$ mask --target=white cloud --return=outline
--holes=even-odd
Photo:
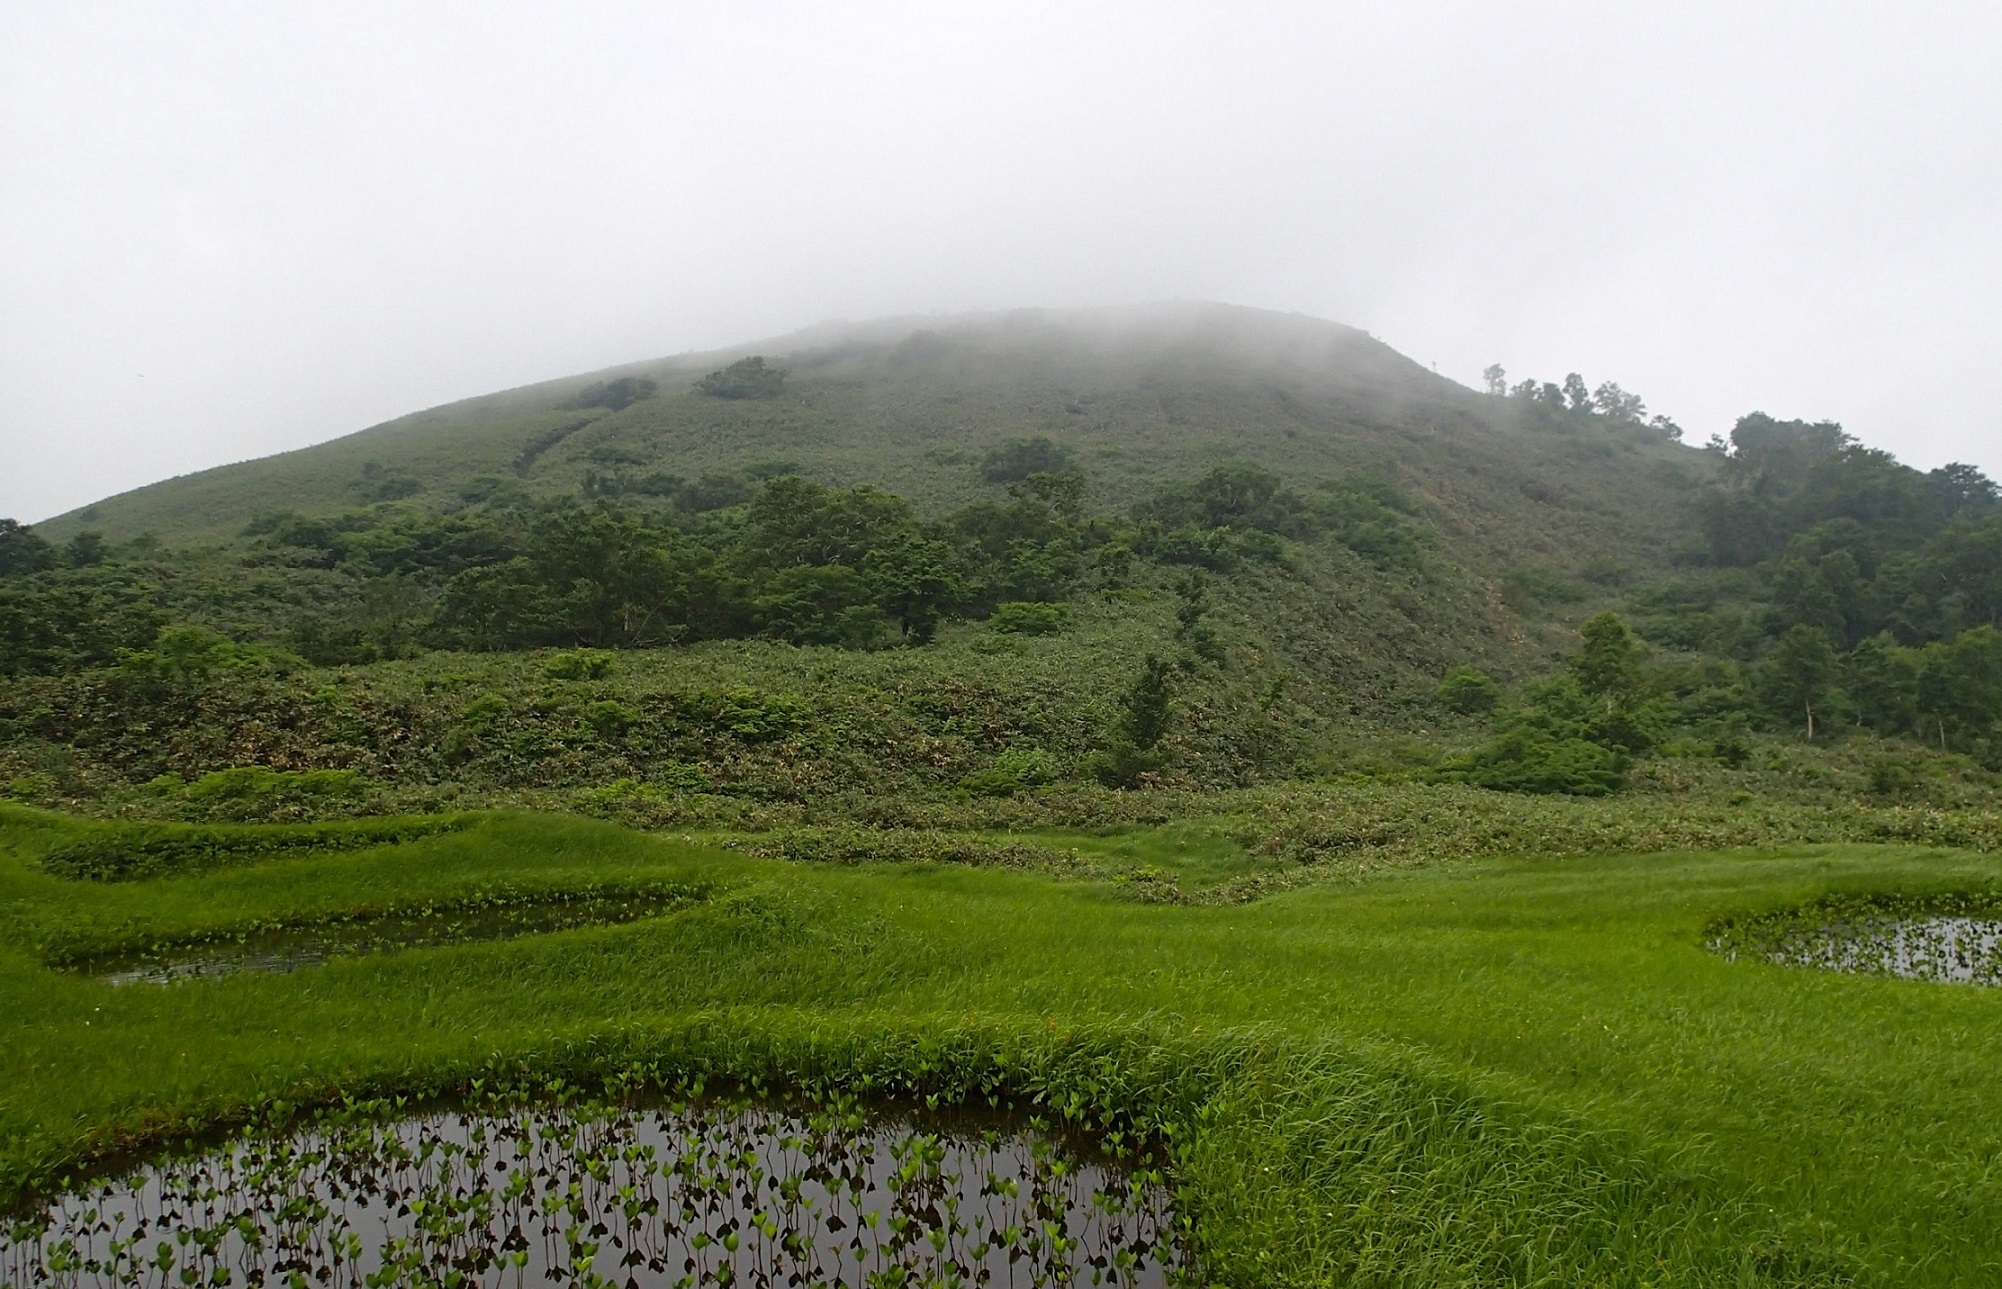
[[[1497,359],[1517,373],[1619,380],[1703,438],[1748,409],[1831,418],[1922,466],[1963,458],[2002,473],[2002,420],[1984,380],[2001,343],[2002,251],[1992,233],[2002,176],[2002,89],[1988,62],[2002,42],[2002,12],[1970,4],[990,4],[351,4],[318,7],[152,3],[0,6],[0,514],[36,518],[154,478],[330,437],[428,404],[628,359],[747,339],[838,315],[1193,297],[1300,310],[1361,325],[1464,381]]]

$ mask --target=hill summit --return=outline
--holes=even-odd
[[[1655,562],[1688,522],[1679,497],[1708,473],[1701,454],[1646,434],[1581,436],[1532,432],[1494,401],[1434,374],[1357,329],[1308,317],[1211,304],[1168,304],[1120,309],[1042,310],[830,324],[725,350],[630,365],[488,395],[415,413],[318,446],[164,481],[89,505],[39,526],[57,540],[87,526],[118,542],[146,532],[175,546],[232,541],[248,515],[278,507],[317,517],[388,499],[447,506],[503,488],[545,498],[654,477],[725,481],[789,469],[838,486],[873,483],[934,510],[974,500],[987,488],[976,463],[1004,439],[1048,438],[1082,467],[1096,502],[1125,506],[1162,484],[1230,461],[1253,463],[1296,481],[1358,470],[1395,482],[1419,497],[1460,559],[1495,571],[1526,563]],[[722,396],[704,377],[754,356],[781,377],[775,387],[744,397]]]
[[[1493,368],[1481,393],[1440,378],[1357,330],[1321,320],[1206,304],[837,323],[732,349],[609,369],[435,408],[312,448],[154,484],[33,529],[0,521],[0,743],[58,798],[116,798],[164,776],[350,773],[409,792],[440,782],[485,792],[604,788],[607,780],[716,801],[868,803],[1071,783],[1208,788],[1343,774],[1602,796],[1643,778],[1674,791],[1756,772],[1756,740],[1907,744],[1852,780],[1882,794],[1979,794],[2002,763],[2002,521],[1995,484],[1970,466],[1914,471],[1835,426],[1751,414],[1701,450],[1614,382],[1508,380]]]

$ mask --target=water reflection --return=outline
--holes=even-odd
[[[0,1237],[0,1270],[10,1284],[113,1286],[205,1284],[682,1286],[1178,1284],[1172,1202],[1160,1174],[1092,1158],[1023,1125],[974,1127],[887,1120],[853,1108],[792,1110],[764,1107],[568,1108],[529,1104],[487,1113],[442,1112],[390,1122],[356,1119],[285,1137],[241,1140],[222,1154],[157,1166],[55,1203]]]
[[[503,939],[594,925],[616,925],[664,915],[697,902],[704,893],[663,887],[613,891],[594,889],[526,897],[486,898],[461,905],[357,914],[303,925],[256,928],[106,954],[82,956],[64,964],[65,969],[95,976],[113,985],[158,984],[252,972],[288,972],[314,966],[333,958],[370,955],[423,947]]]
[[[1727,925],[1712,932],[1708,946],[1728,957],[1753,956],[1782,964],[1939,982],[2002,986],[2002,919],[1954,914],[1902,914],[1870,909],[1837,907],[1801,910],[1787,917],[1770,917],[1740,925]]]

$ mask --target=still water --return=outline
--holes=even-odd
[[[94,976],[114,985],[161,984],[246,973],[284,973],[315,966],[334,958],[382,954],[417,948],[507,939],[589,926],[616,925],[664,916],[698,902],[697,898],[676,888],[613,892],[591,890],[530,899],[489,900],[470,907],[381,912],[320,921],[308,925],[257,929],[200,940],[84,957],[65,964],[64,969]]]
[[[1754,956],[1787,965],[1942,982],[2002,986],[2002,919],[1947,915],[1826,918],[1804,914],[1794,922],[1762,926],[1754,934],[1728,933],[1712,938],[1711,947],[1731,957]]]
[[[315,1286],[902,1286],[1171,1285],[1184,1283],[1171,1195],[1158,1171],[1118,1164],[1025,1122],[918,1121],[847,1109],[787,1109],[755,1106],[569,1107],[530,1103],[497,1110],[443,1111],[391,1121],[355,1118],[280,1137],[245,1137],[208,1156],[153,1165],[12,1219],[0,1235],[0,1284],[24,1286],[310,1285]]]

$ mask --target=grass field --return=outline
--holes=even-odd
[[[47,1187],[88,1161],[346,1093],[447,1094],[481,1077],[600,1078],[620,1070],[857,1087],[906,1096],[1031,1098],[1085,1119],[1166,1133],[1182,1197],[1210,1271],[1223,1283],[1504,1284],[1986,1284],[2002,1269],[2002,996],[1981,990],[1727,962],[1700,946],[1709,921],[1843,892],[1987,891],[2002,875],[1993,857],[1951,850],[1858,846],[1462,863],[1398,869],[1231,906],[1156,905],[1127,898],[1128,886],[934,864],[799,865],[569,817],[491,814],[467,829],[377,849],[293,854],[139,882],[76,882],[42,873],[37,859],[92,826],[12,807],[0,819],[0,1011],[0,1147],[10,1188]],[[139,944],[256,921],[452,901],[487,891],[669,882],[698,896],[693,906],[653,921],[337,962],[302,972],[118,989],[44,965],[66,946]],[[1252,863],[1209,832],[1185,826],[995,839],[1085,850],[1204,886]]]

